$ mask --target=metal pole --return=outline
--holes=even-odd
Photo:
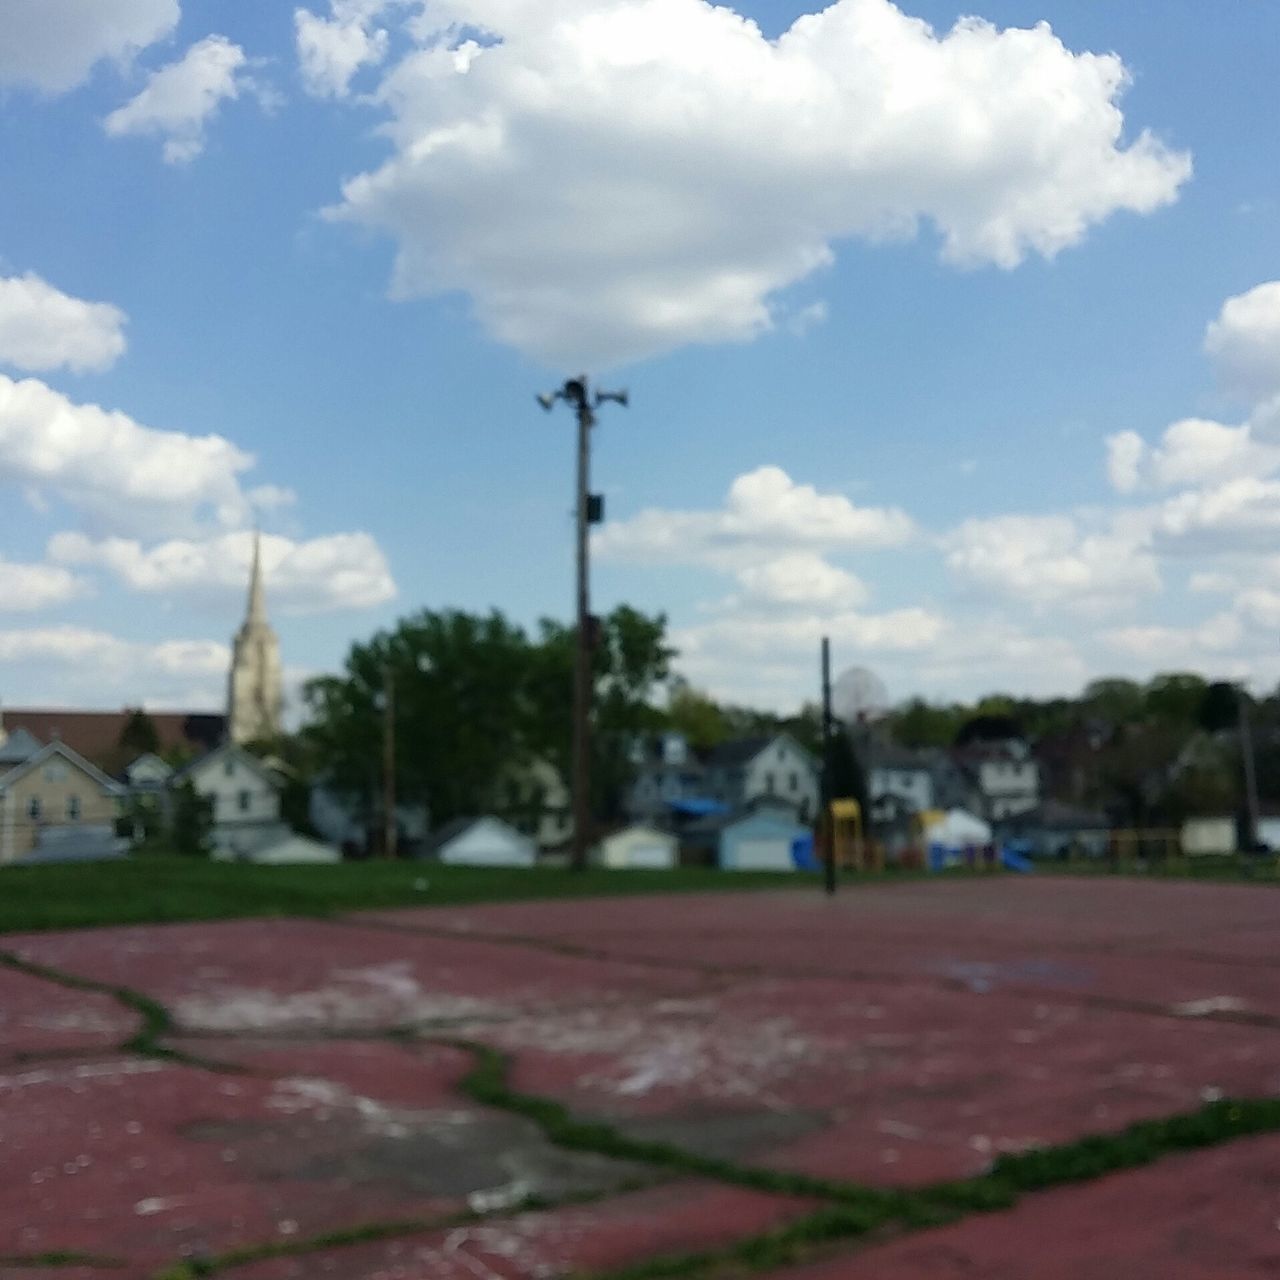
[[[832,794],[831,763],[831,746],[833,723],[831,696],[830,643],[828,637],[823,637],[821,644],[822,713],[821,812],[819,829],[823,836],[826,850],[825,875],[825,890],[828,895],[834,895],[836,888],[835,843],[831,809]]]
[[[398,851],[398,834],[396,816],[394,679],[390,662],[384,667],[383,764],[383,817],[384,823],[383,856],[388,859],[396,859]]]
[[[1244,774],[1247,830],[1245,834],[1246,851],[1251,852],[1258,841],[1259,807],[1252,736],[1247,711],[1247,696],[1242,685],[1237,692],[1239,730]]]
[[[590,724],[591,702],[591,642],[590,629],[588,509],[590,434],[594,419],[586,375],[580,379],[581,394],[577,401],[576,557],[576,634],[573,703],[573,831],[571,851],[571,868],[576,871],[584,870],[587,863],[590,820]]]

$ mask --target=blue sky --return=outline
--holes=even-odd
[[[418,607],[500,608],[522,622],[570,611],[572,426],[567,412],[544,417],[531,397],[583,369],[632,392],[631,409],[607,408],[596,436],[595,484],[609,499],[596,557],[595,601],[667,612],[687,676],[718,695],[785,708],[812,694],[817,637],[830,633],[838,662],[880,672],[893,696],[1076,692],[1091,676],[1188,668],[1272,687],[1280,676],[1280,9],[1270,5],[987,3],[972,22],[951,4],[840,0],[820,16],[793,2],[715,10],[698,0],[313,0],[310,7],[134,0],[17,0],[0,33],[0,690],[4,702],[218,706],[255,520],[263,528],[269,600],[293,677],[334,667],[350,642]]]

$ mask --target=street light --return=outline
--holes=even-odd
[[[586,375],[567,380],[559,390],[537,395],[537,402],[549,413],[558,401],[564,401],[574,410],[577,421],[576,538],[576,634],[573,697],[572,787],[573,823],[571,866],[576,870],[586,869],[589,819],[591,670],[591,651],[595,628],[589,610],[588,525],[604,520],[603,495],[589,494],[589,431],[595,424],[595,409],[609,401],[626,407],[629,402],[627,391],[592,393]]]

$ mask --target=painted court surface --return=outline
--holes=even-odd
[[[908,1187],[985,1172],[997,1156],[1198,1108],[1206,1099],[1280,1094],[1280,887],[1029,876],[845,888],[834,902],[808,891],[652,897],[379,912],[330,922],[284,920],[121,928],[0,938],[0,948],[52,970],[145,994],[171,1012],[177,1061],[125,1051],[138,1016],[111,996],[0,968],[0,1255],[3,1280],[107,1280],[154,1276],[182,1260],[220,1259],[234,1280],[549,1280],[725,1246],[811,1213],[814,1203],[553,1147],[530,1120],[475,1104],[459,1087],[479,1042],[510,1056],[512,1086],[639,1137],[746,1164],[871,1185]],[[1280,1276],[1280,1137],[1260,1137],[1162,1160],[1146,1168],[1023,1198],[1015,1208],[912,1234],[851,1243],[774,1275],[790,1280],[1119,1280],[1231,1280]],[[308,1241],[378,1223],[396,1224],[381,1240],[310,1248]],[[56,1252],[88,1256],[78,1265],[50,1266]],[[532,1194],[545,1208],[511,1210]]]

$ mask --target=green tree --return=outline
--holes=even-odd
[[[1239,719],[1239,692],[1236,686],[1228,682],[1219,681],[1209,684],[1204,690],[1197,712],[1197,721],[1200,727],[1211,733],[1237,728]]]
[[[119,745],[127,757],[126,764],[144,754],[160,752],[160,741],[158,731],[152,718],[142,709],[134,709],[120,732]]]
[[[211,798],[199,794],[188,778],[178,785],[173,791],[170,839],[174,852],[185,856],[208,857],[210,850],[210,839],[213,827],[213,803]]]
[[[329,785],[346,794],[367,822],[380,811],[386,695],[390,686],[394,711],[397,797],[426,805],[435,824],[502,805],[510,780],[535,760],[547,760],[569,781],[575,633],[560,623],[544,620],[534,638],[497,612],[482,616],[452,611],[422,611],[350,649],[341,674],[311,680],[304,693],[309,715],[303,734],[315,769]],[[656,685],[667,677],[671,652],[665,641],[665,621],[622,605],[604,618],[592,660],[595,690],[594,759],[599,805],[609,807],[625,782],[627,734],[660,726],[663,717],[649,703]]]
[[[1142,686],[1133,680],[1116,677],[1107,677],[1091,681],[1080,696],[1085,711],[1116,724],[1132,723],[1141,718],[1144,710],[1144,692]]]
[[[707,694],[696,689],[681,677],[674,677],[670,682],[667,717],[670,727],[683,735],[695,750],[707,750],[724,742],[730,738],[729,724],[723,709]]]
[[[1179,672],[1156,675],[1147,685],[1144,695],[1144,709],[1149,716],[1167,723],[1189,729],[1197,725],[1200,709],[1208,686],[1204,678],[1193,673]]]

